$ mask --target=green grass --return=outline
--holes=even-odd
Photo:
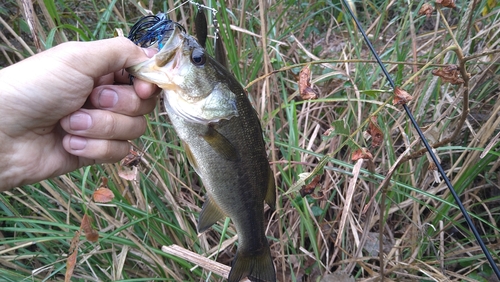
[[[232,72],[244,86],[250,83],[249,95],[262,121],[270,161],[277,180],[278,203],[276,212],[266,210],[268,235],[279,281],[316,281],[332,272],[345,271],[358,281],[375,281],[381,275],[378,248],[380,235],[384,233],[384,277],[397,281],[487,281],[492,272],[444,183],[436,183],[426,155],[406,158],[395,168],[387,187],[378,189],[403,152],[409,156],[422,148],[402,108],[392,105],[392,93],[389,85],[339,1],[280,2],[255,1],[207,1],[219,10],[217,16]],[[138,181],[125,181],[118,176],[119,165],[98,165],[81,169],[66,175],[11,190],[0,195],[0,281],[58,281],[63,279],[71,240],[85,212],[94,219],[93,226],[99,231],[99,242],[91,243],[82,236],[73,281],[218,281],[222,279],[187,260],[161,252],[161,246],[175,244],[204,256],[212,254],[209,250],[233,239],[235,231],[231,223],[220,223],[200,237],[196,231],[197,218],[203,201],[204,190],[201,181],[190,167],[173,128],[159,108],[150,115],[147,133],[134,142],[144,153]],[[496,145],[483,159],[480,155],[498,132],[499,52],[488,52],[499,48],[499,4],[485,11],[486,1],[458,1],[455,9],[442,8],[443,16],[435,11],[430,18],[416,14],[424,1],[412,2],[379,0],[355,2],[357,15],[396,82],[415,98],[409,105],[430,142],[435,143],[451,135],[459,125],[456,136],[435,150],[496,261],[500,263],[499,153]],[[39,25],[36,31],[44,49],[69,40],[93,40],[112,37],[116,28],[127,30],[141,15],[137,2],[47,0],[34,5]],[[7,1],[0,8],[0,15],[12,32],[0,23],[0,65],[7,66],[37,52],[30,31],[15,1]],[[442,82],[430,72],[446,64],[463,64],[471,76],[467,89]],[[299,99],[296,75],[306,63],[311,63],[312,78],[320,93],[320,99],[304,102]],[[374,169],[364,165],[359,174],[353,174],[352,152],[363,146],[374,155]],[[106,177],[116,198],[108,205],[93,203],[90,198],[94,190],[101,185],[101,177]],[[319,173],[322,178],[314,194],[300,197],[299,174]],[[364,133],[373,114],[385,137],[380,147],[374,147]],[[169,14],[191,30],[196,10],[193,6],[185,5]],[[229,265],[235,250],[234,243],[216,255],[217,261]],[[349,210],[345,201],[349,183],[355,177],[357,181]],[[172,0],[165,4],[154,4],[152,10],[156,12],[181,3]],[[465,100],[470,110],[465,124],[460,125]],[[340,229],[342,214],[347,214],[345,228]],[[460,58],[454,50],[462,50],[466,58]],[[264,15],[260,14],[261,5],[267,5]],[[261,35],[268,37],[264,47]],[[456,43],[453,50],[442,52]],[[330,128],[334,134],[323,135]]]

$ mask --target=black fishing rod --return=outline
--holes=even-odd
[[[490,265],[499,280],[500,278],[500,271],[484,243],[471,219],[444,170],[433,152],[431,147],[413,116],[405,102],[402,105],[407,115],[418,134],[421,140],[424,145],[442,177],[466,221],[470,229],[473,233],[477,242],[480,246]],[[395,84],[381,60],[367,36],[363,28],[347,3],[343,0],[344,5],[355,22],[358,29],[361,33],[366,43],[393,89],[397,89]]]

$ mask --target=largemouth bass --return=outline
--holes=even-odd
[[[247,276],[251,281],[276,281],[276,275],[267,239],[265,235],[264,201],[274,209],[276,197],[273,175],[268,162],[263,135],[259,119],[240,83],[234,78],[226,68],[210,57],[195,39],[180,28],[172,24],[173,29],[165,39],[159,52],[149,60],[128,69],[129,73],[143,80],[156,84],[163,89],[164,102],[167,113],[178,135],[182,141],[189,162],[201,179],[207,191],[206,199],[199,217],[198,232],[203,232],[219,220],[227,216],[231,218],[238,234],[238,249],[227,281],[236,282]]]

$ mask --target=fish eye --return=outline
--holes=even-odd
[[[198,66],[200,66],[204,65],[206,61],[206,57],[204,52],[203,51],[203,50],[198,49],[194,49],[191,54],[191,59],[192,63]]]

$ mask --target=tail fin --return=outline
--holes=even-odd
[[[273,264],[270,249],[267,245],[263,247],[261,252],[256,254],[245,254],[239,250],[238,250],[234,259],[232,263],[232,267],[228,278],[228,282],[239,282],[243,278],[248,277],[251,281],[256,282],[276,282],[276,278],[275,269]]]

